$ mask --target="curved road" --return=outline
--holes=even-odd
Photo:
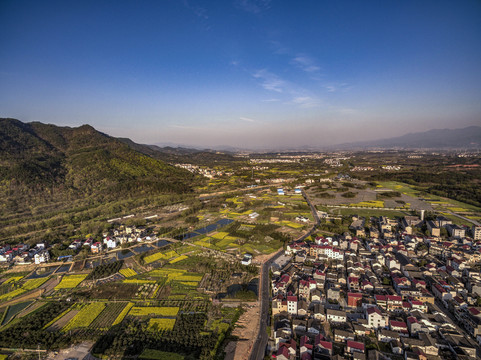
[[[270,294],[269,273],[269,269],[272,264],[284,251],[281,249],[276,254],[263,264],[261,269],[260,292],[260,299],[261,303],[260,307],[259,330],[256,340],[252,348],[249,360],[260,360],[264,359],[268,338],[267,330],[266,330],[269,320],[270,322],[269,312],[270,302],[269,304]],[[297,239],[297,241],[301,241],[313,234],[320,223],[320,219],[318,215],[315,207],[311,202],[306,193],[302,190],[303,195],[311,209],[315,222],[311,230]]]

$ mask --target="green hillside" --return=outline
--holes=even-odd
[[[11,235],[7,228],[30,217],[29,223],[37,219],[45,219],[64,209],[74,213],[76,207],[83,210],[111,204],[127,199],[133,200],[162,195],[175,195],[191,193],[197,179],[190,173],[138,152],[116,139],[97,131],[93,127],[86,125],[74,128],[43,124],[38,122],[26,123],[12,119],[0,119],[0,196],[3,200],[0,203],[0,237]],[[112,210],[105,212],[101,209],[95,213],[99,216],[111,216]]]

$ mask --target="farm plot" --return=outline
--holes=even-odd
[[[79,274],[77,275],[68,275],[63,277],[61,281],[55,288],[55,290],[64,289],[69,289],[77,287],[87,276],[87,274]]]
[[[129,313],[129,316],[151,316],[168,317],[168,316],[172,317],[176,316],[179,310],[179,307],[146,307],[134,306],[136,307],[132,307]]]
[[[203,274],[194,273],[190,273],[186,270],[178,269],[156,269],[144,274],[147,276],[163,279],[167,278],[165,282],[170,283],[173,281],[182,282],[199,282],[203,279]]]
[[[126,303],[109,303],[101,313],[95,319],[90,325],[89,328],[92,329],[107,330],[113,323],[122,312],[125,307],[126,307]]]
[[[112,326],[114,326],[121,323],[125,317],[129,312],[134,305],[134,303],[130,302],[126,304],[120,313],[116,318],[112,324]]]
[[[184,255],[182,255],[169,261],[169,263],[173,264],[179,262],[188,258],[188,256]]]
[[[132,269],[128,268],[124,268],[126,269],[121,269],[119,272],[124,276],[127,278],[137,275],[136,271]]]
[[[11,283],[16,282],[22,279],[25,276],[13,276],[9,278],[4,281],[3,284],[7,284]]]
[[[4,316],[3,321],[1,325],[3,325],[7,323],[14,317],[31,304],[34,302],[32,301],[26,301],[28,302],[24,302],[20,303],[7,307],[6,313]]]
[[[49,323],[46,325],[47,331],[53,332],[54,331],[58,331],[66,326],[79,312],[79,310],[74,310],[68,309],[62,313]]]
[[[45,278],[31,279],[28,280],[23,284],[22,288],[27,291],[28,291],[36,289],[45,283],[48,279],[46,276]]]
[[[9,300],[22,294],[26,292],[27,291],[21,288],[19,288],[9,292],[2,295],[0,295],[0,301]]]
[[[95,302],[88,305],[84,307],[74,316],[62,330],[65,332],[73,329],[80,328],[84,328],[89,326],[105,308],[105,303]]]
[[[144,258],[144,262],[147,264],[160,260],[168,260],[177,256],[179,255],[174,251],[172,250],[169,251],[165,252],[158,252],[151,255],[149,255]]]
[[[134,297],[139,287],[134,283],[130,284],[122,282],[115,282],[103,284],[94,288],[90,290],[90,297],[93,299],[98,299],[129,300]]]
[[[148,326],[148,330],[154,331],[165,330],[172,330],[174,327],[176,320],[177,319],[161,318],[153,318],[149,320]]]

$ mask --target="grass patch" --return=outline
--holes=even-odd
[[[183,360],[185,357],[176,353],[160,351],[161,350],[145,349],[139,357],[139,359],[150,360]]]

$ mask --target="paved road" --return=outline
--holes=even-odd
[[[446,212],[457,217],[469,222],[477,226],[481,226],[481,223],[472,219],[470,219],[461,215],[455,213],[449,210],[446,210]]]
[[[282,248],[277,254],[263,264],[261,271],[261,291],[260,295],[261,303],[260,307],[259,330],[256,340],[253,345],[249,359],[252,360],[260,360],[264,359],[268,338],[267,330],[266,330],[269,319],[269,300],[270,296],[269,275],[269,269],[273,262],[285,252]]]
[[[269,336],[266,330],[268,321],[270,320],[269,316],[270,298],[269,269],[273,262],[283,254],[285,250],[280,250],[277,254],[263,264],[261,271],[261,278],[260,283],[261,287],[260,294],[260,303],[261,301],[260,309],[259,330],[257,338],[253,345],[249,359],[250,360],[260,360],[264,359],[268,338]],[[303,195],[311,209],[312,214],[315,220],[315,223],[311,229],[311,230],[297,239],[301,241],[313,234],[320,223],[320,219],[317,213],[317,210],[310,200],[306,193],[302,191]]]

